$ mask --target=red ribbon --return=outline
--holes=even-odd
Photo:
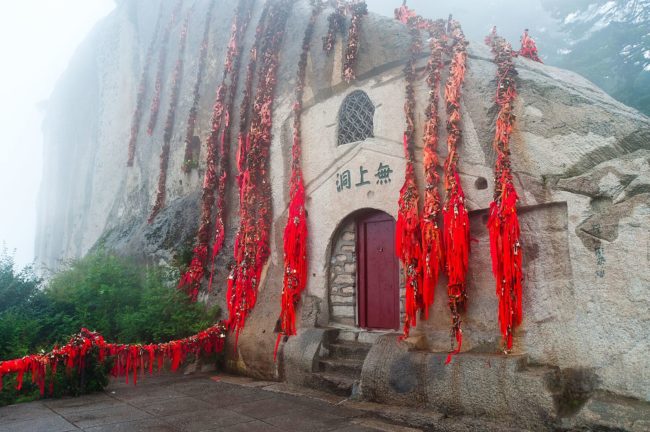
[[[103,363],[108,356],[114,359],[114,365],[111,371],[112,376],[125,376],[127,384],[131,373],[133,382],[137,385],[138,367],[144,375],[146,365],[150,374],[153,373],[153,364],[157,360],[157,370],[161,370],[165,359],[171,360],[171,369],[175,371],[185,360],[188,353],[197,355],[203,353],[208,354],[222,351],[225,339],[225,326],[221,322],[190,337],[165,343],[142,345],[136,344],[128,345],[107,343],[99,333],[82,328],[79,334],[73,336],[67,344],[61,347],[55,347],[50,353],[29,355],[22,358],[0,362],[0,391],[2,387],[3,375],[16,374],[17,379],[16,388],[21,391],[25,373],[30,373],[32,382],[38,385],[41,395],[45,394],[46,381],[49,380],[49,393],[53,392],[53,379],[59,363],[63,363],[69,372],[75,367],[79,374],[83,373],[88,354],[94,349],[98,349],[98,362]]]

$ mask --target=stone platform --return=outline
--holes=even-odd
[[[379,431],[408,431],[413,429],[397,426],[376,419],[365,411],[338,406],[327,401],[258,388],[256,383],[240,385],[237,378],[218,377],[202,374],[189,376],[166,374],[161,376],[145,377],[135,387],[116,380],[103,392],[74,398],[50,399],[0,408],[0,432],[60,432],[77,431],[100,432],[116,431],[133,432],[197,432],[202,431],[225,432],[245,431],[249,432],[308,431],[366,432]]]

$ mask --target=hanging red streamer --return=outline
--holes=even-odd
[[[146,52],[142,73],[139,84],[136,99],[136,105],[132,116],[130,136],[129,140],[127,166],[129,167],[133,166],[135,155],[136,146],[143,110],[143,106],[148,84],[149,71],[155,45],[159,32],[163,9],[161,5],[155,26],[153,35]]]
[[[360,36],[362,17],[368,13],[366,2],[362,0],[360,1],[355,1],[347,6],[351,14],[351,23],[348,32],[347,45],[343,61],[342,77],[348,84],[356,78],[356,73],[355,69],[359,50]]]
[[[339,0],[336,5],[335,10],[328,17],[328,31],[325,37],[323,37],[323,49],[328,56],[331,53],[336,41],[337,34],[342,33],[345,25],[345,6],[342,0]]]
[[[307,281],[307,248],[308,238],[307,215],[305,204],[305,188],[301,165],[302,146],[301,139],[301,117],[308,55],[316,21],[322,9],[322,3],[317,1],[312,4],[312,13],[303,37],[301,54],[298,66],[295,95],[295,101],[293,107],[293,137],[291,175],[289,187],[290,193],[288,216],[284,234],[284,274],[280,316],[278,320],[280,330],[277,336],[274,352],[274,359],[276,359],[279,346],[282,336],[288,337],[296,334],[296,309]]]
[[[207,143],[206,170],[202,187],[201,206],[201,214],[197,239],[197,243],[193,251],[193,257],[187,271],[181,277],[178,287],[186,292],[191,299],[196,301],[205,273],[205,268],[208,263],[208,254],[213,227],[212,222],[212,212],[215,201],[215,195],[217,191],[219,150],[223,151],[227,149],[224,136],[219,134],[224,123],[227,129],[230,125],[229,120],[223,120],[229,117],[232,107],[232,97],[227,98],[228,78],[231,73],[238,75],[238,71],[240,48],[249,21],[251,16],[252,0],[239,3],[233,19],[221,83],[217,89],[211,120],[211,131]],[[217,241],[213,247],[212,256],[216,256],[223,243],[223,210],[216,221],[216,235]],[[217,199],[218,208],[224,209],[225,201],[225,185],[218,190],[220,195]],[[230,83],[237,85],[234,76]],[[221,155],[222,159],[229,157],[226,153]],[[236,71],[233,65],[237,67]]]
[[[156,199],[147,223],[152,223],[156,216],[165,205],[166,197],[166,187],[167,171],[169,159],[170,148],[174,125],[176,108],[178,100],[183,71],[183,59],[185,51],[188,27],[191,10],[190,9],[182,25],[179,43],[178,58],[172,76],[170,103],[166,119],[163,137],[163,143],[160,156],[159,167],[159,177],[157,187]]]
[[[530,37],[528,33],[528,29],[525,29],[523,34],[521,37],[521,47],[518,53],[521,56],[528,58],[537,62],[543,63],[539,57],[537,48],[534,39]]]
[[[440,270],[444,264],[444,260],[441,228],[439,224],[439,219],[441,208],[441,199],[438,191],[439,179],[437,168],[439,163],[437,151],[438,147],[439,119],[438,109],[442,68],[444,67],[443,56],[446,44],[445,24],[443,20],[438,20],[427,26],[430,38],[430,55],[427,65],[427,83],[429,87],[429,101],[425,112],[426,118],[423,137],[423,163],[425,180],[424,201],[421,219],[423,263],[422,307],[424,320],[428,318],[430,308],[434,301],[435,288],[437,284]]]
[[[111,373],[115,377],[124,376],[128,384],[130,376],[133,382],[137,385],[138,369],[143,374],[146,368],[151,375],[155,363],[157,371],[161,370],[165,360],[169,360],[173,371],[177,370],[186,359],[188,354],[198,355],[220,352],[223,348],[225,337],[225,326],[221,322],[192,336],[183,339],[157,344],[119,344],[107,343],[99,333],[82,328],[79,334],[72,337],[68,343],[60,348],[56,347],[49,353],[28,355],[19,359],[0,361],[0,390],[2,390],[3,375],[16,374],[17,378],[16,387],[19,391],[22,387],[25,373],[30,373],[32,382],[38,385],[41,395],[45,395],[45,388],[49,383],[49,393],[53,392],[53,378],[59,364],[63,364],[69,372],[76,368],[77,373],[82,373],[89,353],[96,348],[98,352],[98,360],[102,363],[109,357],[113,358],[114,364]]]
[[[415,64],[423,46],[419,28],[420,18],[416,16],[409,16],[407,22],[411,36],[410,57],[404,70],[406,84],[404,109],[406,121],[406,128],[403,135],[403,145],[406,162],[404,183],[400,191],[398,214],[396,226],[396,253],[402,264],[405,274],[406,293],[405,300],[405,318],[402,337],[408,337],[410,328],[416,324],[416,314],[422,307],[422,239],[418,204],[419,200],[419,194],[414,173],[415,115],[415,94],[413,85],[415,78]],[[396,10],[396,18],[399,18]]]
[[[448,154],[444,167],[444,181],[446,193],[446,200],[442,211],[443,215],[443,240],[448,280],[448,302],[452,317],[452,351],[445,362],[450,363],[452,355],[460,352],[462,345],[462,334],[460,313],[464,310],[467,297],[466,288],[466,276],[470,250],[469,227],[469,219],[466,207],[464,194],[457,169],[458,159],[458,146],[462,141],[460,95],[464,80],[467,54],[466,49],[467,43],[459,23],[450,17],[448,24],[448,36],[452,41],[452,57],[448,79],[445,90],[445,95],[447,110],[447,142]],[[454,350],[454,340],[457,346]]]
[[[210,2],[208,8],[205,20],[204,29],[198,61],[196,79],[193,90],[193,97],[186,124],[186,131],[184,143],[185,145],[183,163],[181,168],[184,173],[189,173],[197,164],[194,153],[195,150],[192,145],[196,124],[199,105],[201,86],[205,72],[205,67],[209,42],[209,35],[212,13],[215,2]]]
[[[164,76],[165,70],[168,47],[168,43],[172,27],[173,27],[182,6],[182,0],[179,0],[176,5],[173,11],[168,24],[163,35],[159,52],[159,58],[154,90],[154,94],[150,108],[150,115],[147,130],[148,135],[152,135],[157,122],[160,105],[162,86],[162,80]]]
[[[271,191],[269,158],[270,152],[274,94],[277,81],[277,72],[279,64],[279,53],[291,4],[290,0],[281,0],[268,9],[268,24],[264,33],[264,41],[261,59],[262,63],[259,73],[259,80],[253,105],[250,127],[246,136],[245,150],[240,147],[240,160],[238,164],[243,170],[240,174],[240,226],[236,236],[234,253],[236,262],[228,282],[227,298],[229,311],[228,328],[236,334],[235,345],[248,315],[255,305],[262,272],[270,254],[270,241],[269,237],[272,219]]]
[[[506,40],[496,35],[496,28],[486,40],[491,46],[497,66],[497,89],[495,99],[499,109],[493,146],[497,154],[495,166],[495,182],[494,200],[490,205],[488,224],[490,239],[493,272],[496,283],[496,294],[499,300],[498,317],[500,330],[508,352],[512,347],[514,329],[522,322],[522,258],[520,238],[520,228],[516,208],[517,197],[512,178],[509,143],[514,123],[513,104],[516,97],[516,71],[514,65],[512,48]]]

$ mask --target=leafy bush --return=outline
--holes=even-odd
[[[123,343],[150,343],[182,338],[198,332],[214,323],[219,313],[217,308],[207,309],[203,304],[190,302],[185,294],[174,289],[179,273],[171,268],[156,266],[144,267],[132,261],[103,251],[99,251],[71,263],[67,269],[55,275],[45,286],[29,268],[17,272],[13,260],[5,252],[0,254],[0,359],[13,359],[32,353],[49,351],[56,344],[64,344],[83,327],[100,332],[107,341]],[[69,374],[60,367],[55,380],[55,395],[75,395],[103,388],[107,383],[108,365],[99,365],[91,355],[83,375]],[[0,406],[35,396],[38,392],[26,376],[23,392],[19,395],[13,390],[12,377],[4,377],[5,388],[0,395]]]

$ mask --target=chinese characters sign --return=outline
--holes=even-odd
[[[337,192],[341,192],[346,189],[350,189],[353,187],[361,187],[372,184],[368,177],[369,170],[365,169],[363,165],[360,165],[358,171],[354,176],[349,169],[337,173],[336,180],[336,184]],[[384,185],[391,182],[391,175],[393,171],[388,164],[380,163],[374,174],[375,180],[375,184]],[[356,179],[357,181],[353,183]]]

